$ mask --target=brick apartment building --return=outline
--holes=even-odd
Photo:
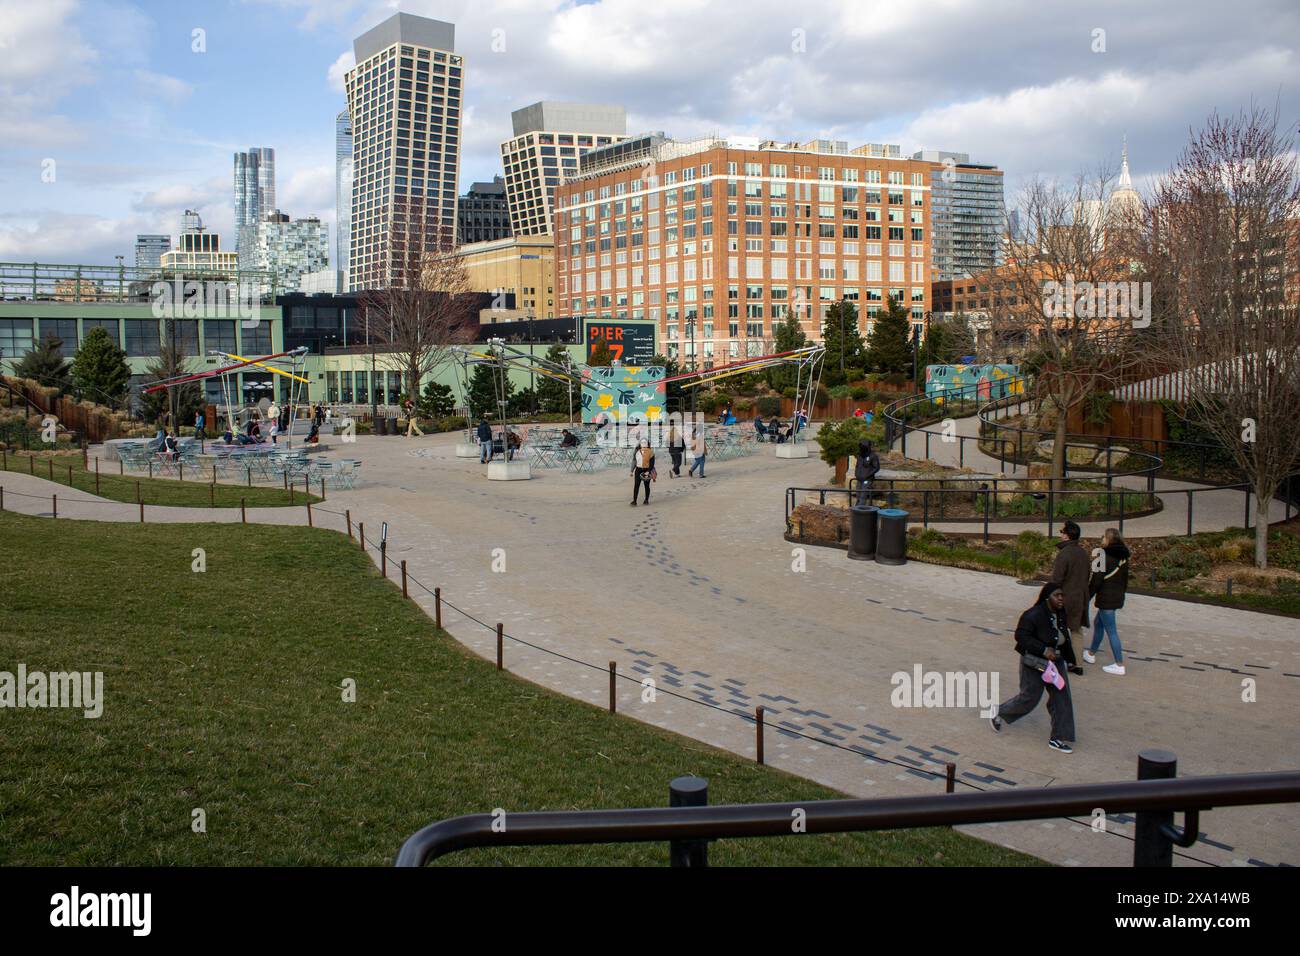
[[[871,143],[850,151],[844,142],[817,141],[801,145],[732,138],[677,142],[649,133],[587,153],[558,189],[554,220],[557,317],[584,316],[655,320],[669,356],[697,357],[705,368],[769,350],[777,327],[794,308],[811,340],[820,340],[825,307],[845,299],[857,305],[864,335],[890,295],[907,304],[918,327],[930,309],[930,192],[934,163],[900,157],[898,147]]]

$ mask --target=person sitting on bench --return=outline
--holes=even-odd
[[[758,441],[762,442],[766,439],[767,431],[761,416],[761,414],[755,417],[754,422],[754,426],[758,437]]]

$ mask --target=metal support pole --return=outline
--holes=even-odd
[[[616,690],[616,669],[617,665],[616,661],[609,661],[609,713],[613,714],[616,713],[616,705],[617,701]]]
[[[1138,811],[1136,815],[1133,866],[1138,867],[1172,867],[1172,842],[1163,831],[1173,823],[1173,811],[1161,810],[1157,811]],[[1177,759],[1173,753],[1165,750],[1151,749],[1140,752],[1138,760],[1138,780],[1172,779],[1176,777]]]
[[[706,779],[692,776],[682,776],[673,779],[670,783],[670,807],[708,806],[708,783]],[[708,867],[708,849],[706,840],[672,840],[670,844],[670,867]]]
[[[761,705],[756,707],[755,714],[756,750],[756,762],[761,765],[765,763],[765,708]]]
[[[440,586],[434,589],[435,605],[435,623],[438,628],[442,628],[442,613],[441,590]]]
[[[401,569],[402,591],[404,598],[409,598],[407,579],[407,564],[406,560],[402,560],[400,565]]]
[[[503,623],[498,622],[496,626],[496,670],[503,670]]]

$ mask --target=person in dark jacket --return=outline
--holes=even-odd
[[[1081,528],[1076,522],[1069,520],[1062,527],[1060,540],[1057,544],[1057,554],[1049,579],[1060,585],[1065,595],[1065,609],[1070,635],[1082,645],[1089,595],[1089,582],[1091,571],[1091,562],[1088,554],[1079,543]],[[1071,672],[1082,675],[1082,667],[1074,666]]]
[[[1064,590],[1057,582],[1049,582],[1042,588],[1034,605],[1020,616],[1015,632],[1015,649],[1021,655],[1019,673],[1019,694],[1001,704],[989,721],[994,731],[1000,731],[1003,722],[1012,723],[1034,710],[1046,688],[1051,725],[1049,748],[1062,753],[1071,754],[1075,733],[1074,718],[1068,678],[1059,665],[1060,660],[1073,664],[1073,654],[1070,643]],[[1049,662],[1057,662],[1063,685],[1061,689],[1043,680],[1043,672]]]
[[[1106,673],[1122,676],[1126,673],[1116,621],[1116,611],[1123,607],[1128,583],[1130,553],[1118,529],[1110,528],[1105,531],[1102,543],[1104,566],[1092,572],[1089,587],[1090,593],[1095,596],[1096,611],[1091,646],[1083,653],[1084,661],[1096,664],[1096,655],[1104,633],[1108,638],[1114,662],[1102,668]]]
[[[650,498],[650,491],[651,483],[655,476],[655,455],[647,440],[641,440],[633,453],[631,470],[634,478],[634,490],[631,506],[636,506],[638,493],[643,482],[645,487],[644,504],[648,505]]]
[[[493,446],[491,428],[486,419],[482,418],[476,429],[476,436],[480,445],[480,456],[481,463],[489,462],[492,456]]]
[[[680,477],[680,469],[684,456],[686,445],[684,431],[674,423],[670,427],[668,438],[668,446],[672,463],[672,467],[669,473],[671,478]]]
[[[870,441],[861,441],[854,474],[858,485],[857,505],[861,506],[869,504],[873,481],[880,469],[880,463],[879,458]]]

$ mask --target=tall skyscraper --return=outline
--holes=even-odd
[[[968,154],[935,150],[922,150],[914,153],[912,158],[933,164],[930,180],[932,191],[932,281],[943,281],[975,274],[994,268],[1002,263],[1005,222],[1003,171],[993,165],[972,163]]]
[[[250,236],[250,241],[255,241],[255,228],[260,219],[276,209],[275,170],[275,149],[254,147],[243,153],[234,153],[234,187],[235,227],[238,247],[250,226],[254,231]]]
[[[512,112],[513,138],[501,144],[511,230],[515,236],[551,234],[552,228],[554,191],[563,177],[577,175],[580,157],[592,149],[610,145],[626,139],[626,113],[622,106],[542,101]]]
[[[349,258],[353,173],[353,133],[350,115],[345,108],[336,118],[336,215],[335,238],[335,265],[340,277],[335,291],[341,291],[347,288],[347,277],[349,266]]]
[[[415,238],[429,248],[454,244],[455,234],[464,61],[454,53],[454,24],[399,12],[353,41],[356,65],[345,77],[348,112],[353,121],[354,157],[348,279],[348,291],[380,287],[403,278],[402,258],[394,254],[393,234]]]
[[[171,239],[170,235],[152,234],[137,234],[135,246],[135,265],[137,270],[156,270],[160,268],[162,254],[170,250],[171,246]]]

